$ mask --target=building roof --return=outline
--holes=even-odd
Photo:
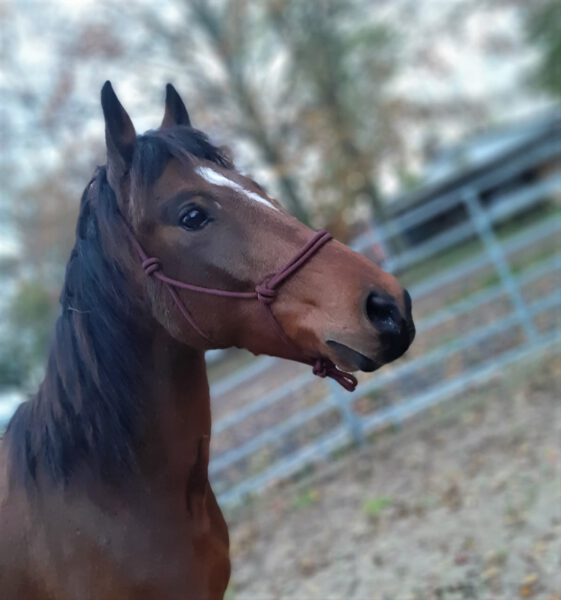
[[[484,191],[509,179],[509,174],[522,171],[525,163],[530,168],[561,156],[561,107],[546,114],[521,122],[511,123],[473,136],[459,144],[439,153],[427,168],[426,172],[425,183],[422,187],[397,197],[387,206],[392,214],[400,214],[413,207],[436,197],[455,192],[460,188],[468,186]]]

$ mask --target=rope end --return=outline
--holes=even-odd
[[[354,391],[359,383],[357,379],[353,374],[340,370],[331,360],[324,358],[318,358],[313,364],[313,374],[321,378],[329,377],[333,379],[345,389],[350,392]]]

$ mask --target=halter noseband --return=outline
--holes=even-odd
[[[182,289],[204,294],[222,297],[249,300],[257,300],[265,309],[283,341],[288,345],[297,349],[296,345],[289,339],[284,330],[272,311],[272,305],[276,298],[281,285],[307,262],[328,242],[332,239],[331,234],[324,230],[318,231],[296,254],[288,263],[273,275],[265,278],[252,292],[239,292],[203,287],[183,282],[169,277],[163,273],[161,262],[157,257],[149,257],[125,220],[125,229],[130,240],[141,261],[145,274],[162,282],[167,289],[178,309],[194,330],[202,337],[212,344],[212,341],[201,329],[177,293],[177,289]],[[332,378],[348,391],[354,391],[358,383],[355,376],[339,369],[329,358],[319,357],[315,359],[305,359],[300,361],[312,366],[314,375],[324,378],[328,377]]]

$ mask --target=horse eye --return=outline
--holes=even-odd
[[[181,218],[181,225],[185,228],[192,231],[202,229],[209,222],[209,218],[206,212],[202,208],[196,207],[192,207],[187,210]]]

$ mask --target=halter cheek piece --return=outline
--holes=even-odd
[[[139,257],[146,275],[153,277],[163,283],[167,289],[178,309],[194,330],[202,337],[212,344],[212,341],[200,328],[179,296],[176,289],[182,289],[198,293],[229,298],[249,300],[257,300],[265,309],[284,343],[300,352],[296,346],[288,337],[273,312],[272,307],[281,285],[315,255],[333,237],[327,231],[323,230],[316,233],[288,263],[273,275],[266,278],[256,286],[253,292],[239,292],[203,287],[183,282],[169,277],[162,272],[161,261],[157,258],[148,256],[134,234],[129,225],[125,222],[125,229],[129,238]],[[312,366],[314,375],[324,378],[331,377],[347,390],[352,392],[356,388],[357,380],[352,374],[342,371],[329,358],[320,357],[313,359],[304,359],[300,361]]]

